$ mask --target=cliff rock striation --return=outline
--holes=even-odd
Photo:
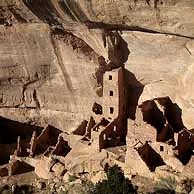
[[[170,97],[179,107],[182,111],[183,124],[188,128],[194,128],[194,122],[192,118],[194,110],[193,82],[194,62],[194,2],[190,0],[89,0],[41,0],[9,0],[11,1],[0,1],[0,116],[26,123],[43,126],[48,123],[65,131],[72,131],[84,118],[89,118],[93,103],[101,100],[100,96],[102,85],[101,77],[104,72],[110,70],[107,68],[114,68],[116,63],[120,65],[124,64],[129,73],[126,75],[128,82],[129,99],[128,110],[135,110],[137,105],[149,100],[162,97]],[[131,117],[136,117],[134,113]]]

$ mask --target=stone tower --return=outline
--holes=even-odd
[[[117,118],[122,119],[125,117],[126,113],[126,100],[127,96],[126,95],[125,81],[124,75],[125,69],[122,67],[115,69],[114,70],[105,72],[103,79],[103,108],[102,106],[103,112],[103,116],[110,121],[111,121]]]

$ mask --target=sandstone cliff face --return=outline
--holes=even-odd
[[[41,125],[45,122],[50,122],[55,125],[55,121],[60,125],[57,127],[65,127],[69,128],[68,123],[74,124],[84,118],[89,112],[89,110],[95,97],[95,92],[92,90],[95,85],[95,81],[91,73],[95,71],[95,64],[90,58],[81,53],[71,46],[51,35],[48,24],[17,24],[9,28],[1,27],[1,44],[0,51],[1,55],[0,60],[1,100],[0,104],[1,108],[0,110],[2,115],[12,116],[16,119],[22,116],[21,120],[29,118],[29,122],[34,122]],[[90,49],[89,47],[84,49]]]
[[[15,1],[1,1],[0,6],[0,88],[0,115],[9,118],[37,125],[51,124],[61,129],[69,131],[82,121],[90,116],[93,103],[100,100],[95,90],[99,86],[95,73],[99,66],[97,58],[102,55],[108,62],[110,58],[110,50],[113,46],[108,40],[105,48],[106,36],[106,30],[114,29],[121,30],[119,47],[113,51],[113,55],[123,63],[129,72],[127,76],[129,89],[129,109],[135,108],[138,103],[155,98],[169,96],[182,110],[183,121],[186,127],[193,128],[194,124],[192,117],[194,111],[193,102],[194,98],[192,90],[193,86],[194,30],[194,2],[190,0],[175,0],[171,1],[165,0],[133,0],[129,1],[125,0],[120,1],[114,0],[104,1],[92,0],[70,1],[66,0],[62,1],[55,0],[43,1],[19,0]]]
[[[120,0],[103,0],[105,1],[97,0],[61,0],[63,1],[56,0],[42,1],[38,0],[34,2],[27,0],[25,0],[26,4],[39,15],[40,18],[49,19],[54,16],[57,21],[61,20],[84,22],[90,21],[97,22],[102,22],[108,24],[117,24],[134,28],[143,28],[156,31],[183,35],[184,36],[194,36],[193,30],[194,30],[193,22],[194,20],[194,9],[193,11],[194,3],[192,0]],[[38,5],[42,5],[41,11],[38,7]],[[57,20],[57,17],[61,18]],[[47,16],[43,14],[47,14]]]

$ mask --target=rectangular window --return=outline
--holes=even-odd
[[[109,94],[111,96],[113,96],[113,91],[110,91]]]
[[[110,114],[113,114],[114,110],[114,108],[112,107],[110,107]]]
[[[109,75],[109,80],[112,80],[112,75]]]
[[[163,152],[164,151],[164,147],[162,146],[160,146],[160,151]]]

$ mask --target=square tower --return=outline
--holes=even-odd
[[[126,93],[124,73],[124,68],[122,67],[115,69],[114,70],[105,72],[103,79],[103,113],[104,117],[110,121],[115,119],[119,117],[120,118],[124,117],[126,113],[126,97],[127,99]]]

